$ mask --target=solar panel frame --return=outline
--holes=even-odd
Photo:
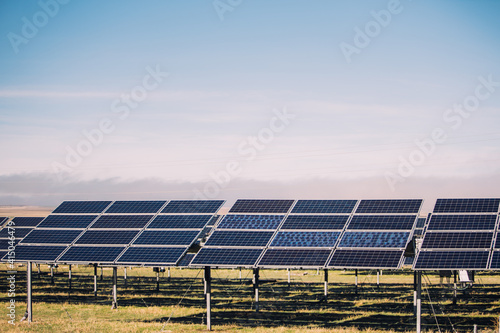
[[[180,267],[189,267],[196,254],[197,253],[187,253],[178,261],[177,266]]]
[[[193,229],[202,230],[210,221],[213,215],[203,214],[195,214],[191,215],[187,214],[161,214],[156,216],[146,227],[146,229]]]
[[[427,232],[424,237],[421,249],[463,249],[461,250],[470,249],[490,249],[493,243],[494,237],[493,231],[481,232],[453,232],[450,231],[446,232]]]
[[[138,215],[132,215],[120,214],[114,215],[101,215],[90,227],[90,229],[142,229],[151,221],[154,216],[150,214]]]
[[[499,213],[500,199],[498,198],[455,198],[453,199],[437,199],[434,209],[434,213]]]
[[[370,231],[367,230],[363,231],[346,231],[342,236],[336,248],[346,249],[347,248],[357,248],[374,249],[378,248],[389,249],[405,249],[410,239],[411,232],[407,231]]]
[[[276,234],[269,246],[271,248],[325,248],[331,249],[335,247],[342,232],[338,231],[290,231],[281,229]]]
[[[455,231],[494,230],[496,226],[498,215],[494,214],[474,214],[433,214],[431,217],[426,230],[433,231]]]
[[[398,214],[402,215],[407,214],[418,214],[421,208],[423,200],[421,199],[382,199],[384,200],[376,199],[365,199],[360,201],[355,211],[355,214]]]
[[[45,217],[15,217],[10,221],[12,222],[14,227],[18,228],[21,227],[36,227],[41,221],[45,219]]]
[[[87,245],[85,246],[71,246],[57,261],[57,263],[74,264],[89,264],[93,263],[100,264],[113,264],[114,262],[126,248],[126,246],[97,246]]]
[[[75,243],[77,245],[121,245],[125,246],[130,244],[139,233],[141,231],[133,230],[108,230],[88,229],[78,238]]]
[[[103,213],[106,209],[113,201],[65,201],[59,205],[52,213],[53,214],[61,213],[76,214],[85,214],[83,213],[96,214]]]
[[[51,214],[44,219],[36,228],[63,228],[86,229],[97,219],[99,215],[94,214],[90,215],[89,214],[83,215],[59,215]]]
[[[259,258],[265,249],[259,248],[226,248],[202,247],[201,249],[194,258],[189,267],[203,267],[207,266],[212,267],[238,267],[247,268],[254,267]]]
[[[75,241],[79,236],[82,232],[82,230],[50,229],[34,229],[25,237],[19,243],[23,245],[30,244],[54,244],[69,245]]]
[[[67,246],[49,246],[45,245],[45,246],[24,245],[18,244],[14,250],[15,254],[14,262],[22,262],[45,263],[54,263],[57,258],[67,249]],[[7,253],[2,259],[2,261],[11,260]]]
[[[132,243],[133,246],[153,246],[157,247],[162,246],[177,246],[175,247],[185,246],[189,247],[199,237],[200,231],[198,230],[144,230]]]
[[[489,268],[489,270],[500,270],[500,250],[496,249],[493,251],[492,252],[490,262],[488,266]]]
[[[348,221],[349,221],[350,215],[346,215],[342,214],[343,215],[288,215],[284,221],[280,229],[283,230],[342,230],[345,226]]]
[[[269,242],[274,235],[274,231],[245,231],[239,230],[237,231],[216,229],[210,236],[206,242],[204,246],[221,247],[258,247],[265,248]]]
[[[488,267],[490,252],[489,250],[471,250],[459,251],[455,250],[451,251],[447,250],[437,251],[421,251],[419,252],[412,269],[417,271],[422,270],[486,270]]]
[[[351,214],[355,207],[358,202],[357,200],[298,200],[295,204],[290,214]]]
[[[262,258],[257,262],[257,267],[266,268],[295,268],[299,269],[304,268],[323,268],[326,264],[331,253],[331,249],[303,248],[299,249],[295,248],[270,248],[264,251]]]
[[[210,214],[212,215],[217,213],[225,202],[225,200],[172,200],[165,206],[161,212],[163,214]]]
[[[35,228],[22,228],[8,227],[4,227],[4,228],[0,230],[0,238],[10,238],[12,234],[13,234],[16,239],[22,239],[34,229]]]
[[[238,199],[228,212],[233,213],[245,214],[249,213],[272,214],[284,214],[288,213],[293,204],[294,204],[295,200],[284,200],[262,199]]]
[[[346,230],[387,230],[385,231],[394,230],[409,230],[407,231],[413,230],[417,219],[417,215],[354,215],[349,222],[347,226]]]
[[[129,265],[148,266],[175,266],[177,263],[187,251],[188,247],[151,247],[133,246],[126,249],[114,263],[127,266]],[[161,260],[158,258],[167,258]]]
[[[106,210],[106,214],[114,213],[119,214],[155,214],[159,212],[163,208],[167,202],[166,200],[157,200],[155,201],[116,201]]]
[[[227,229],[258,230],[276,230],[280,226],[284,219],[286,215],[264,214],[228,214],[221,220],[217,226],[217,229]]]
[[[378,249],[341,249],[337,248],[334,252],[327,265],[327,268],[340,269],[400,269],[404,261],[404,250],[386,249],[382,250]]]

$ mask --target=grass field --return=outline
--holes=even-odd
[[[323,295],[323,271],[291,271],[292,282],[288,284],[286,270],[260,270],[260,312],[254,310],[251,270],[243,270],[241,280],[239,270],[212,270],[212,329],[217,332],[402,332],[415,330],[415,318],[413,314],[413,275],[411,271],[384,272],[380,279],[380,288],[376,283],[377,279],[375,271],[360,271],[358,293],[354,287],[354,271],[329,271],[329,300],[325,303]],[[128,269],[127,287],[123,278],[123,268],[119,268],[118,293],[118,308],[112,311],[112,268],[105,268],[103,279],[98,278],[98,297],[93,294],[93,268],[86,266],[73,266],[72,290],[69,289],[67,267],[58,267],[52,285],[48,267],[42,265],[41,275],[34,267],[33,284],[33,323],[19,322],[26,309],[26,266],[20,266],[16,275],[16,325],[9,324],[7,304],[9,304],[7,266],[2,263],[0,270],[3,310],[0,332],[195,332],[206,331],[206,313],[202,279],[203,271],[191,269],[172,269],[170,280],[165,272],[160,275],[160,291],[156,290],[156,275],[151,268],[138,268]],[[434,273],[424,275],[423,311],[423,328],[429,331],[471,332],[475,324],[480,332],[498,332],[498,317],[500,313],[500,292],[499,275],[487,274],[477,274],[473,289],[459,290],[457,304],[453,306],[452,291],[448,285],[441,286],[439,277]]]

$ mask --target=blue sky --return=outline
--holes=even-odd
[[[500,85],[500,52],[499,1],[289,1],[69,1],[0,1],[0,153],[2,157],[0,176],[2,204],[57,204],[64,199],[123,198],[191,198],[202,192],[208,198],[269,197],[316,198],[421,197],[430,202],[436,197],[473,196],[498,196],[500,148]],[[444,131],[446,138],[429,145],[418,146],[415,141],[428,143],[435,128]],[[449,110],[468,102],[472,103],[466,117]],[[136,93],[133,107],[120,100]],[[341,45],[358,49],[347,57]],[[276,114],[288,114],[288,120],[282,123]],[[68,163],[69,151],[79,155]],[[94,144],[83,133],[94,133]]]

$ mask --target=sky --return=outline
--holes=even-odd
[[[28,1],[1,0],[0,13],[0,205],[34,205],[55,206],[65,200],[225,199],[230,205],[236,198],[337,199],[392,198],[424,198],[426,211],[431,211],[436,198],[461,197],[498,197],[500,181],[500,42],[500,1],[447,0],[319,1],[293,0],[104,1],[52,0]]]

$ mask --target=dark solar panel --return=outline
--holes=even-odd
[[[54,210],[53,213],[67,213],[72,214],[93,213],[102,213],[111,203],[111,201],[65,201]]]
[[[500,269],[500,251],[493,251],[492,258],[490,266],[491,269]]]
[[[176,263],[181,257],[186,250],[186,247],[131,247],[126,250],[126,252],[118,259],[117,263],[128,264],[151,265],[155,264],[168,265],[175,265]]]
[[[343,229],[345,225],[349,218],[349,215],[331,216],[323,216],[319,215],[315,216],[305,215],[289,215],[283,224],[281,228],[282,229],[292,230],[296,229],[313,230],[339,230]]]
[[[292,213],[308,214],[312,213],[321,214],[350,214],[353,210],[357,202],[356,200],[298,200],[293,209]]]
[[[425,224],[427,220],[427,218],[418,218],[417,221],[416,228],[421,228],[422,230],[425,226]]]
[[[184,231],[173,230],[165,231],[161,231],[153,230],[155,231],[146,230],[134,241],[133,245],[167,245],[188,246],[192,244],[196,239],[200,231],[196,230]]]
[[[220,208],[224,203],[224,200],[175,200],[169,202],[165,208],[163,209],[162,213],[173,214],[177,213],[184,214],[188,214],[192,213],[197,214],[215,214]]]
[[[359,230],[363,229],[368,230],[382,230],[386,229],[393,230],[412,230],[416,217],[413,215],[395,215],[355,215],[352,219],[348,226],[348,230]]]
[[[240,215],[226,215],[224,219],[219,223],[218,228],[221,229],[259,229],[274,230],[278,228],[280,224],[284,217],[284,215]]]
[[[9,249],[13,250],[13,246],[14,246],[20,241],[18,240],[0,239],[0,251],[5,251]]]
[[[421,251],[414,266],[414,270],[436,270],[440,269],[445,270],[463,270],[486,269],[488,263],[489,251]]]
[[[488,199],[437,199],[434,209],[434,213],[477,213],[481,212],[488,213],[497,213],[499,210],[500,199],[496,198],[490,198]]]
[[[0,238],[9,238],[13,236],[17,239],[21,239],[25,237],[34,228],[24,228],[8,227],[4,227],[4,228],[0,230]]]
[[[232,213],[263,213],[276,214],[287,213],[294,202],[294,200],[260,200],[242,199],[238,199],[232,207],[229,212]]]
[[[147,229],[202,229],[205,227],[212,217],[212,215],[159,215],[148,225]]]
[[[294,231],[280,231],[276,236],[271,244],[272,247],[326,247],[330,248],[334,246],[341,232],[330,232],[302,231],[298,232]]]
[[[83,232],[80,230],[45,230],[35,229],[21,241],[21,244],[70,244]]]
[[[301,267],[323,267],[325,264],[332,250],[318,249],[268,249],[260,261],[258,266],[278,266]]]
[[[143,228],[151,219],[154,215],[102,215],[91,227],[92,229],[101,228],[118,228],[122,229],[129,228]]]
[[[128,245],[140,231],[108,230],[87,230],[77,241],[75,244],[83,244],[104,245],[102,244],[111,245]]]
[[[422,229],[415,229],[414,231],[414,235],[417,236],[422,236],[424,234],[424,230]]]
[[[490,248],[493,240],[493,232],[477,232],[473,233],[463,232],[439,232],[433,233],[427,232],[423,241],[422,248],[427,249],[431,248],[448,249],[477,249],[481,248],[488,249]]]
[[[362,200],[356,209],[356,213],[359,214],[367,213],[370,214],[378,213],[385,214],[391,213],[400,214],[405,214],[418,213],[423,200],[419,199],[397,199],[395,200]]]
[[[266,232],[244,231],[237,231],[215,230],[208,240],[205,246],[244,246],[265,247],[268,243],[272,236],[273,236],[274,232]]]
[[[203,247],[198,253],[191,263],[191,265],[212,266],[253,266],[257,261],[263,250],[261,249],[238,249],[216,248]]]
[[[36,246],[18,245],[15,249],[15,261],[20,262],[31,261],[36,262],[40,261],[45,262],[52,262],[68,247],[64,246]]]
[[[361,250],[341,249],[337,249],[331,259],[327,267],[338,268],[360,268],[383,269],[398,269],[404,252],[403,250]]]
[[[410,234],[409,232],[369,232],[365,231],[363,232],[347,232],[343,235],[341,240],[338,246],[343,248],[348,247],[377,248],[383,248],[387,247],[394,248],[405,248]]]
[[[0,226],[3,226],[4,223],[7,222],[8,218],[9,217],[0,217]]]
[[[115,201],[106,211],[106,213],[130,213],[134,214],[147,213],[156,213],[162,208],[166,201]]]
[[[500,232],[498,232],[496,238],[495,247],[496,249],[500,249]]]
[[[71,262],[94,263],[112,263],[120,254],[126,247],[113,247],[105,246],[107,247],[91,246],[72,246],[57,262]]]
[[[50,215],[43,220],[38,227],[41,228],[79,228],[84,229],[88,227],[97,217],[97,215]]]
[[[497,215],[490,214],[492,215],[432,215],[428,226],[428,230],[494,230],[496,222]]]
[[[15,227],[34,227],[38,225],[44,218],[45,217],[15,217],[12,221],[12,225]]]
[[[186,253],[184,257],[179,261],[177,266],[182,267],[188,267],[191,262],[196,254],[194,253]]]

